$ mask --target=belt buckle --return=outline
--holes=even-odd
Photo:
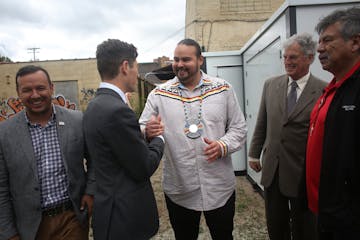
[[[51,208],[44,210],[43,215],[47,216],[52,217],[58,214],[59,212],[58,208],[56,207],[52,207],[54,208]]]
[[[69,201],[62,203],[51,208],[47,209],[43,211],[43,215],[51,217],[55,216],[67,210],[71,209],[72,205],[70,201]]]

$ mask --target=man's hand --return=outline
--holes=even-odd
[[[262,168],[259,160],[255,161],[249,161],[249,166],[256,172],[262,171],[261,170]]]
[[[207,161],[209,162],[212,162],[221,157],[222,153],[220,144],[216,141],[213,141],[207,138],[204,138],[204,142],[209,145],[204,148],[204,153],[207,157]]]
[[[151,141],[153,138],[163,134],[164,130],[164,124],[162,123],[160,115],[156,116],[152,115],[150,119],[146,124],[145,129],[145,134],[148,141]]]
[[[94,197],[90,195],[85,194],[83,197],[82,197],[80,210],[83,211],[87,206],[88,212],[89,219],[92,215],[93,209],[93,201]]]

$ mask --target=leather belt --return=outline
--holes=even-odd
[[[49,216],[51,217],[59,214],[65,212],[63,211],[72,210],[73,208],[71,201],[66,201],[66,202],[59,204],[49,208],[44,209],[42,213],[43,216]]]

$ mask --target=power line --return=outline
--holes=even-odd
[[[31,51],[27,53],[32,53],[33,55],[33,61],[36,61],[36,53],[40,53],[36,50],[39,50],[41,48],[37,48],[33,47],[34,48],[27,48],[27,50]]]
[[[151,47],[144,51],[144,53],[147,53],[154,49],[154,48],[159,46],[160,45],[161,45],[168,40],[172,38],[178,34],[182,31],[186,29],[189,25],[193,24],[194,21],[189,23],[188,24],[171,34],[161,41],[160,41],[156,44],[155,44]]]

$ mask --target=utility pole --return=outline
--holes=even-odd
[[[33,47],[35,48],[27,48],[27,50],[31,51],[27,53],[33,53],[33,61],[36,61],[36,53],[40,53],[36,50],[39,50],[41,48],[37,48]]]

